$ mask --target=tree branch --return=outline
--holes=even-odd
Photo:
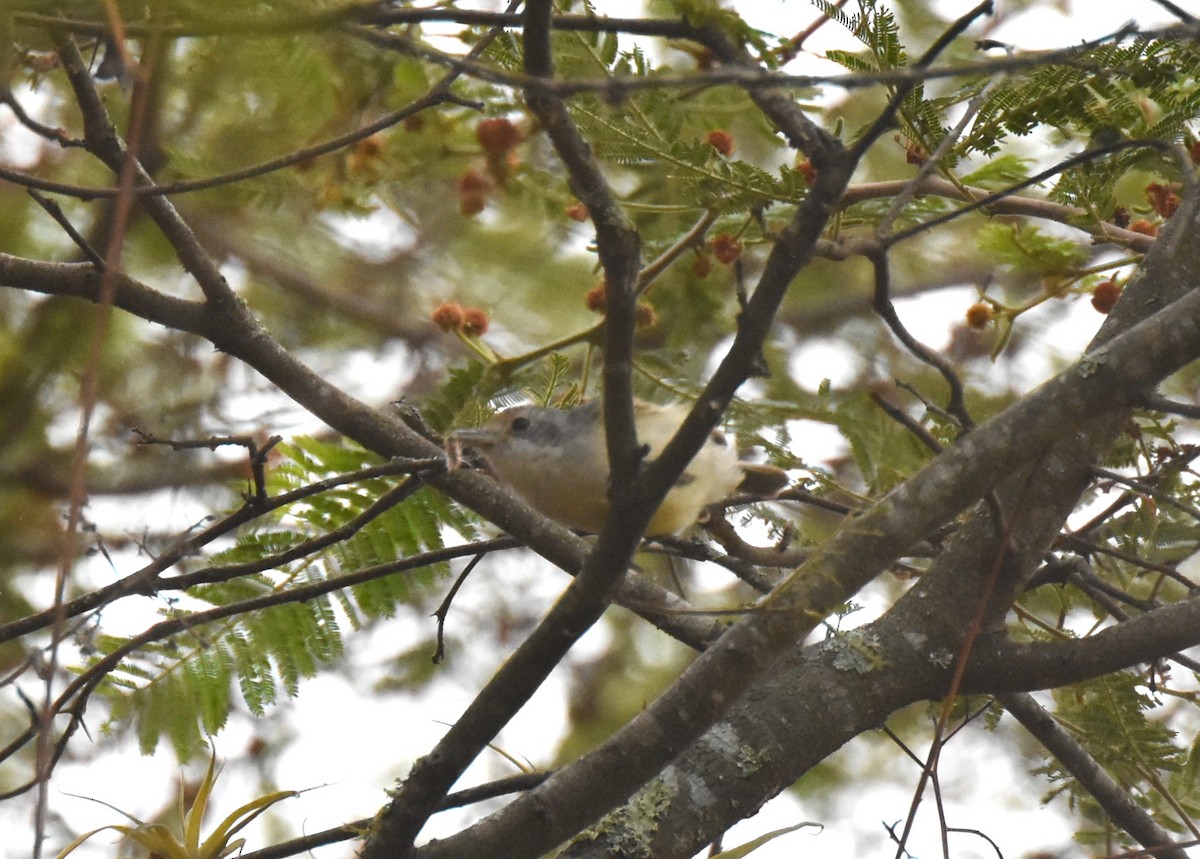
[[[577,131],[562,102],[553,97],[531,94],[527,99],[568,172],[573,193],[586,205],[597,233],[597,245],[608,297],[604,330],[604,425],[610,473],[610,514],[595,548],[586,558],[579,574],[540,624],[480,692],[431,753],[418,761],[381,815],[364,848],[363,859],[406,855],[429,815],[462,772],[511,717],[523,706],[581,635],[601,617],[652,515],[666,492],[643,491],[635,477],[642,457],[634,428],[631,378],[634,317],[640,262],[640,240],[613,195],[585,140]],[[526,73],[535,78],[551,77],[553,69],[549,24],[552,6],[550,0],[531,0],[526,5],[524,43]]]
[[[1025,694],[1009,694],[1000,696],[1001,703],[1084,787],[1097,801],[1113,821],[1137,840],[1143,847],[1155,848],[1153,856],[1168,859],[1187,859],[1188,851],[1175,844],[1175,839],[1152,818],[1087,752],[1053,716],[1039,705],[1033,697]]]
[[[453,837],[420,848],[421,859],[466,855],[480,845],[522,845],[505,855],[534,856],[581,829],[656,773],[671,797],[656,804],[658,831],[688,840],[649,851],[658,856],[688,855],[758,802],[775,793],[842,743],[899,706],[942,692],[967,619],[974,611],[985,559],[996,557],[997,528],[984,506],[935,565],[886,617],[855,639],[865,643],[854,655],[863,668],[845,672],[846,643],[835,641],[799,660],[775,661],[820,621],[922,537],[1010,478],[1020,463],[1037,463],[1052,479],[1037,482],[1025,499],[989,619],[1004,611],[1085,487],[1092,463],[1124,423],[1124,412],[1141,392],[1200,355],[1200,291],[1186,292],[1200,247],[1196,199],[1189,198],[1170,224],[1172,251],[1150,256],[1131,290],[1181,297],[1138,325],[1131,322],[1148,309],[1128,293],[1105,325],[1109,331],[1125,329],[1051,381],[966,435],[921,471],[844,526],[810,560],[698,658],[667,691],[605,743],[486,820]],[[699,801],[698,794],[739,779],[753,800],[730,799],[724,786],[719,809]],[[739,774],[730,745],[765,750],[762,770]],[[697,739],[735,697],[720,726]],[[686,748],[686,755],[663,773],[660,769]],[[591,855],[582,844],[569,855]]]
[[[972,658],[964,680],[964,692],[999,694],[1053,688],[1089,679],[1103,674],[1162,659],[1200,644],[1200,596],[1150,611],[1113,625],[1087,637],[1051,643],[1016,643],[1003,640],[981,641]]]

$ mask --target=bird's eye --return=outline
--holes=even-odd
[[[530,426],[530,422],[529,418],[521,416],[523,417],[517,417],[512,420],[511,429],[514,432],[520,433],[526,431]]]

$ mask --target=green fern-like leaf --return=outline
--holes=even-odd
[[[1050,273],[1070,271],[1083,264],[1086,258],[1086,249],[1081,247],[1078,242],[1053,237],[1033,226],[1013,226],[1001,224],[990,224],[979,230],[978,247],[999,262],[1019,270],[1040,275]]]
[[[1171,794],[1184,810],[1193,820],[1200,816],[1200,736],[1193,741],[1184,764],[1172,773],[1168,784]]]
[[[421,410],[422,416],[433,430],[446,433],[451,427],[472,423],[467,418],[474,416],[471,410],[476,409],[480,400],[486,400],[490,394],[484,382],[487,378],[485,365],[478,361],[470,361],[464,365],[450,369],[447,381],[441,385],[437,392],[425,400]]]
[[[230,710],[234,663],[224,645],[200,650],[195,659],[185,663],[185,670],[188,674],[188,685],[197,692],[195,699],[197,720],[204,733],[210,736],[215,735],[224,727]]]
[[[165,735],[180,755],[185,757],[205,736],[222,728],[228,715],[234,682],[251,712],[261,714],[276,701],[281,688],[289,697],[299,694],[301,682],[337,660],[343,652],[340,625],[347,616],[355,626],[367,619],[394,614],[399,605],[421,598],[446,575],[445,565],[431,565],[367,582],[339,593],[249,611],[198,627],[171,640],[147,644],[124,660],[101,688],[113,705],[109,726],[133,725],[143,751],[151,751]],[[345,574],[442,547],[446,525],[472,536],[476,525],[433,490],[419,491],[372,519],[360,518],[400,478],[380,479],[339,486],[308,496],[273,518],[262,532],[247,526],[235,545],[214,558],[221,564],[265,560],[308,539],[354,523],[358,530],[318,554],[260,573],[194,586],[187,593],[194,610],[276,595],[313,583],[332,581]],[[295,489],[345,470],[356,470],[377,459],[356,446],[299,437],[278,448],[283,458],[272,472],[270,483],[278,489]],[[97,659],[126,645],[126,640],[109,636],[97,641]]]
[[[864,54],[834,49],[826,51],[825,55],[827,59],[837,63],[851,72],[870,73],[878,70],[873,60]]]
[[[1200,48],[1188,41],[1138,39],[1125,44],[1104,45],[1079,54],[1070,65],[1040,67],[1025,75],[1014,76],[992,90],[960,148],[993,155],[1008,135],[1023,136],[1040,127],[1048,127],[1101,144],[1106,141],[1153,139],[1182,141],[1189,125],[1200,113],[1200,87],[1190,78],[1180,79],[1179,68],[1195,68],[1200,61]],[[1154,149],[1131,149],[1072,170],[1062,177],[1053,194],[1060,201],[1110,211],[1114,186],[1133,166],[1150,165],[1170,176],[1178,167]]]
[[[1017,155],[1009,154],[991,159],[978,169],[962,177],[962,182],[967,185],[991,189],[1015,184],[1024,180],[1030,175],[1030,160]]]
[[[894,16],[887,8],[879,6],[874,0],[862,0],[859,13],[848,13],[841,7],[825,0],[814,0],[813,4],[832,20],[843,27],[862,43],[867,49],[870,59],[865,61],[861,56],[840,51],[830,51],[825,55],[853,71],[876,71],[884,69],[897,69],[907,65],[907,54],[899,38],[899,29]]]
[[[670,0],[678,14],[699,26],[715,26],[744,46],[753,48],[765,59],[772,57],[774,45],[769,44],[770,35],[749,26],[735,11],[725,8],[715,0]]]
[[[865,396],[854,396],[834,409],[835,422],[850,444],[853,456],[871,493],[887,491],[904,480],[928,461],[929,452],[913,439],[912,435],[899,428],[895,422],[889,419]]]
[[[1144,789],[1150,778],[1165,780],[1165,775],[1179,770],[1186,762],[1185,754],[1174,742],[1174,732],[1146,716],[1155,703],[1138,688],[1138,680],[1132,674],[1117,672],[1056,692],[1057,716],[1087,751],[1116,781],[1126,788],[1165,825],[1175,827],[1170,810],[1158,795]],[[1058,784],[1058,791],[1067,790],[1087,811],[1093,801],[1057,763],[1051,763],[1039,770]]]
[[[258,650],[245,630],[233,630],[226,640],[229,648],[242,697],[250,711],[257,716],[264,715],[268,707],[274,703],[277,697],[277,688],[267,653]]]
[[[716,158],[713,148],[700,140],[679,140],[684,124],[677,107],[667,108],[661,95],[647,100],[646,109],[641,111],[617,111],[592,103],[579,102],[573,106],[573,113],[581,127],[594,143],[597,155],[610,162],[632,168],[653,168],[653,184],[666,183],[672,188],[672,205],[702,209],[715,209],[722,212],[746,211],[780,201],[795,201],[795,184],[786,186],[768,173],[746,162]]]

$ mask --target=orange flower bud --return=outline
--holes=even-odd
[[[602,280],[585,295],[585,305],[591,311],[597,313],[605,313],[607,305],[606,283]]]
[[[727,265],[731,264],[741,256],[742,250],[742,244],[737,238],[729,234],[721,233],[713,237],[712,244],[713,254],[720,262]]]
[[[1166,185],[1158,183],[1151,183],[1145,187],[1146,196],[1152,207],[1159,215],[1165,219],[1171,217],[1180,205],[1179,185],[1173,184]]]
[[[975,330],[980,330],[984,328],[991,322],[994,317],[994,311],[992,306],[985,302],[976,302],[969,307],[966,312],[966,324],[971,328]]]
[[[1117,283],[1110,279],[1097,284],[1093,291],[1091,301],[1093,307],[1099,312],[1103,314],[1109,313],[1115,305],[1121,294],[1122,289]]]
[[[501,117],[482,119],[476,127],[476,138],[486,155],[490,158],[505,155],[517,145],[522,139],[522,132],[511,120]]]
[[[457,302],[451,301],[445,301],[438,305],[431,313],[431,320],[440,329],[447,332],[457,330],[463,325],[465,318],[464,308]]]
[[[359,141],[354,145],[346,160],[348,170],[352,173],[360,174],[371,170],[380,157],[383,150],[383,141],[380,135],[376,134]]]
[[[462,325],[462,332],[468,335],[476,337],[481,336],[487,332],[490,323],[490,319],[486,311],[478,308],[466,308],[464,311],[464,317]]]
[[[723,130],[713,130],[708,133],[706,137],[707,142],[721,155],[726,158],[731,157],[735,150],[735,144],[732,135]]]
[[[489,181],[484,175],[473,169],[468,169],[460,177],[457,184],[460,212],[464,215],[472,215],[482,211],[485,206],[490,185]]]

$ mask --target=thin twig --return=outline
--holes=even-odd
[[[55,221],[67,234],[84,255],[98,270],[103,271],[105,266],[105,260],[88,242],[84,236],[75,228],[57,203],[47,198],[34,189],[30,188],[26,191]]]
[[[268,453],[283,440],[279,435],[270,436],[260,449],[257,438],[246,435],[215,437],[193,440],[181,440],[159,439],[134,427],[133,432],[138,436],[140,445],[165,445],[176,451],[198,449],[214,450],[218,447],[232,445],[246,448],[254,485],[254,499],[260,504],[265,504],[267,497],[265,471],[265,464]]]
[[[949,389],[946,411],[953,416],[963,431],[971,429],[975,425],[966,407],[964,387],[951,362],[939,353],[920,342],[905,327],[891,299],[890,290],[890,270],[886,252],[870,254],[874,275],[873,309],[882,318],[894,335],[916,358],[934,368],[943,378]]]
[[[239,859],[278,859],[308,852],[317,847],[361,838],[369,831],[373,821],[369,817],[319,832],[293,839],[262,849],[239,854]],[[448,794],[439,806],[439,811],[457,808],[513,793],[525,791],[537,786],[553,775],[553,770],[530,773],[524,773]]]
[[[446,618],[454,598],[466,579],[484,557],[485,553],[480,553],[470,560],[455,580],[442,602],[432,615],[437,618],[436,631],[436,648],[432,660],[434,664],[439,664],[443,659],[445,654],[444,639],[444,629]]]
[[[1151,497],[1158,503],[1171,507],[1195,519],[1200,520],[1200,509],[1192,505],[1184,504],[1172,495],[1157,488],[1143,479],[1137,479],[1126,476],[1105,468],[1097,467],[1094,471],[1100,477],[1128,487],[1139,494]],[[1087,528],[1077,529],[1076,533],[1086,533]],[[1158,475],[1149,475],[1148,479],[1155,479]]]
[[[941,167],[942,160],[966,130],[993,90],[1004,79],[996,75],[984,87],[969,100],[962,116],[953,128],[941,140],[935,149],[919,167],[916,175],[907,186],[894,200],[875,230],[877,236],[882,236],[887,233],[904,208],[915,196],[918,188],[925,180]]]
[[[1073,167],[1083,165],[1107,155],[1130,149],[1146,148],[1159,150],[1176,157],[1177,148],[1165,142],[1156,140],[1123,140],[1083,152],[1065,159],[1033,176],[1000,190],[985,195],[951,212],[936,216],[913,227],[893,233],[879,239],[889,247],[958,218],[967,213],[988,207],[992,204],[1012,195],[1025,188],[1034,186]],[[1190,176],[1192,168],[1188,167],[1185,172]]]
[[[53,684],[58,658],[58,646],[67,618],[65,611],[66,594],[73,574],[79,545],[78,534],[87,493],[86,481],[91,421],[99,396],[100,375],[117,285],[116,277],[134,202],[129,190],[135,186],[138,170],[137,155],[150,123],[147,82],[153,71],[139,66],[135,72],[128,122],[128,148],[110,164],[118,174],[118,192],[112,217],[113,223],[100,274],[99,301],[94,307],[95,324],[91,333],[80,392],[80,415],[72,464],[67,519],[63,537],[62,552],[55,579],[53,605],[55,611],[45,687],[44,718],[36,746],[36,776],[38,783],[34,819],[33,857],[39,859],[43,842],[48,804],[49,771],[52,766],[51,732]],[[101,145],[101,135],[112,128],[103,115],[91,114],[85,120],[85,148],[94,153]],[[65,65],[78,58],[78,51],[70,37],[56,33],[56,45]],[[119,30],[119,15],[113,0],[106,0],[105,9],[110,25]],[[74,86],[79,87],[80,76],[77,62],[75,73],[69,75]],[[149,46],[147,52],[152,61],[159,54]]]
[[[924,427],[918,422],[912,418],[902,409],[892,404],[878,391],[871,391],[870,396],[872,402],[893,420],[901,425],[927,448],[935,454],[939,453],[944,449],[942,444]]]
[[[1068,534],[1059,536],[1055,546],[1065,546],[1083,554],[1101,554],[1143,569],[1165,575],[1187,588],[1189,592],[1194,593],[1198,587],[1196,583],[1178,571],[1174,566],[1145,559],[1107,545]]]
[[[425,460],[400,460],[319,481],[259,503],[256,498],[252,498],[236,511],[194,535],[190,529],[174,541],[170,548],[146,566],[111,584],[91,591],[65,604],[65,610],[70,618],[133,594],[148,595],[162,591],[181,590],[195,585],[223,581],[239,576],[264,571],[325,547],[315,541],[307,541],[285,553],[245,564],[210,567],[167,579],[160,578],[161,573],[206,545],[260,516],[337,487],[374,478],[400,474],[420,474],[443,470],[446,464],[441,457]],[[46,610],[0,625],[0,644],[45,627],[53,620],[52,610]],[[353,522],[336,529],[346,537]]]
[[[153,625],[106,655],[75,678],[54,702],[49,711],[49,717],[71,711],[72,718],[56,746],[60,751],[67,736],[77,728],[89,698],[104,677],[112,671],[127,657],[147,645],[218,620],[282,605],[311,601],[335,591],[464,556],[513,548],[520,545],[512,538],[499,538],[466,545],[433,550],[405,558],[252,598],[185,615],[180,615]],[[30,736],[48,736],[49,720],[44,725],[33,728],[0,750],[0,761],[5,760],[27,743]],[[39,779],[1,795],[0,800],[26,791],[40,781]]]

